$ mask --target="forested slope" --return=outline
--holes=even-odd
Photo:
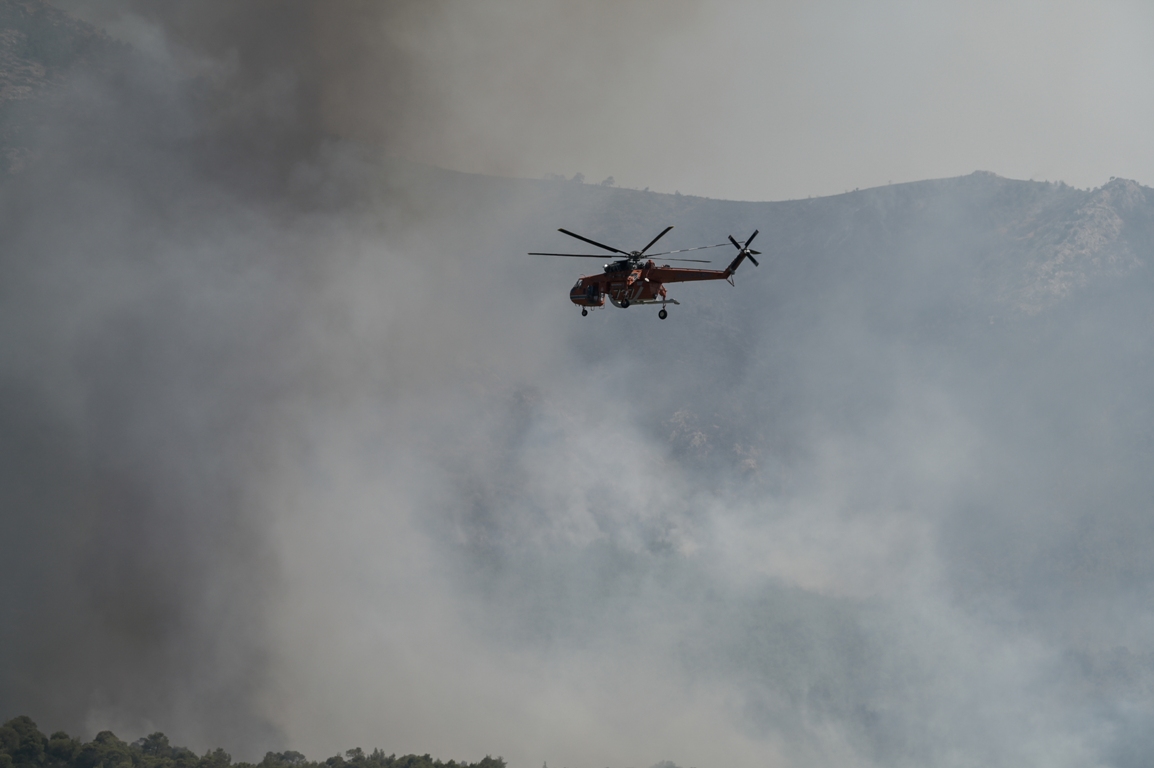
[[[172,746],[165,734],[157,732],[127,744],[109,731],[100,732],[90,741],[85,743],[59,730],[46,737],[28,716],[20,716],[7,721],[0,729],[0,768],[229,768],[253,768],[254,764],[242,762],[233,763],[230,755],[219,747],[199,756],[187,748]],[[429,768],[504,768],[505,762],[500,758],[486,757],[476,763],[438,760],[428,755],[387,755],[378,748],[367,754],[358,748],[320,762],[309,760],[299,752],[268,752],[256,766],[263,768]]]

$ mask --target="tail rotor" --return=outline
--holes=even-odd
[[[755,230],[753,234],[748,238],[744,245],[740,244],[730,235],[728,238],[733,245],[737,248],[740,254],[744,254],[755,266],[759,266],[759,262],[754,257],[754,255],[760,255],[759,251],[749,249],[750,244],[758,234],[760,230]]]
[[[725,271],[730,275],[734,272],[743,260],[747,258],[757,267],[759,263],[754,255],[761,255],[761,252],[749,248],[749,246],[758,234],[759,230],[755,230],[752,235],[748,238],[744,244],[739,243],[732,235],[728,236],[729,240],[738,251],[738,255]]]

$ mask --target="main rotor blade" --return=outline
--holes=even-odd
[[[628,253],[592,240],[567,230],[563,228],[559,228],[558,231],[580,240],[615,253],[621,254],[627,256],[631,255]]]
[[[644,248],[637,255],[642,255],[651,247],[674,227],[670,225],[658,235]]]
[[[649,254],[650,257],[665,255],[670,253],[685,252],[720,247],[725,245],[725,243],[712,245],[684,249],[680,249],[667,252],[658,252],[660,253]]]
[[[579,254],[557,253],[551,253],[531,252],[526,255],[539,255],[584,258],[595,258],[604,260],[614,258],[603,254]]]
[[[753,242],[754,238],[758,235],[759,231],[755,229],[754,233],[750,236],[746,242],[744,248],[748,248],[751,243]]]
[[[539,255],[580,258],[592,258],[601,259],[612,258],[602,254],[579,254],[557,253],[530,252],[526,255]],[[675,259],[666,259],[665,261],[693,262],[702,263],[713,263],[709,260],[695,259]],[[668,253],[681,252],[679,251],[673,251]],[[653,254],[659,256],[664,254]],[[684,249],[687,250],[697,250],[695,249]]]

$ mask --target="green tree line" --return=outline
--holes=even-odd
[[[310,761],[300,752],[268,752],[260,763],[232,762],[231,755],[219,748],[198,755],[185,747],[173,747],[163,733],[157,732],[127,744],[109,731],[100,732],[90,742],[84,743],[62,731],[45,736],[30,717],[19,716],[0,726],[0,768],[506,768],[505,760],[488,756],[476,763],[434,760],[428,755],[387,755],[378,748],[367,754],[359,747],[321,762]]]

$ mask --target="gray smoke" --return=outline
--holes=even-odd
[[[1151,400],[1149,278],[1152,191],[1121,180],[1091,192],[980,175],[789,204],[733,203],[561,182],[498,180],[437,170],[388,156],[453,104],[425,68],[460,4],[122,4],[86,11],[131,45],[112,74],[79,73],[38,104],[34,162],[3,180],[0,301],[3,536],[0,717],[28,712],[45,728],[137,736],[157,728],[199,749],[219,744],[248,759],[276,746],[320,756],[355,745],[462,758],[498,753],[522,765],[862,765],[1140,765],[1148,762],[1154,648],[1149,641]],[[579,318],[564,296],[575,276],[601,262],[531,261],[524,251],[571,249],[557,225],[630,249],[672,222],[671,249],[761,232],[762,267],[742,266],[736,285],[682,286],[667,322],[645,307]],[[522,20],[530,28],[605,26],[623,42],[645,14],[621,10],[622,27],[562,3]],[[580,96],[607,80],[582,58]],[[516,15],[509,7],[465,19],[495,25]]]
[[[348,466],[372,456],[379,475],[416,445],[413,431],[369,434],[403,455],[389,456],[324,441],[402,414],[436,382],[457,383],[461,365],[489,366],[492,379],[472,382],[483,393],[519,387],[513,344],[524,308],[492,311],[511,282],[511,261],[489,266],[464,248],[508,258],[506,230],[523,209],[453,197],[451,179],[422,184],[427,171],[383,163],[382,157],[440,103],[411,72],[413,48],[451,7],[412,3],[145,4],[112,2],[66,6],[107,28],[116,40],[94,40],[42,4],[9,3],[3,10],[17,57],[47,57],[51,68],[37,98],[8,103],[17,117],[18,160],[3,183],[4,495],[9,512],[4,561],[3,713],[31,712],[44,726],[88,733],[109,726],[129,735],[160,727],[199,748],[220,743],[247,757],[290,739],[314,752],[347,747],[348,730],[290,733],[296,690],[281,691],[300,661],[277,650],[274,635],[292,647],[320,618],[280,627],[295,603],[291,578],[299,564],[342,555],[298,552],[276,536],[300,513],[323,520],[335,511],[299,505],[315,487],[296,488],[300,460],[322,476],[335,450],[350,451]],[[397,730],[355,735],[383,745],[397,742]],[[64,64],[78,38],[87,46],[70,70]],[[295,705],[310,715],[324,694]],[[420,624],[419,617],[399,614],[398,625]],[[355,538],[391,537],[374,527]],[[341,138],[371,138],[371,150]],[[537,325],[538,346],[550,331]]]

